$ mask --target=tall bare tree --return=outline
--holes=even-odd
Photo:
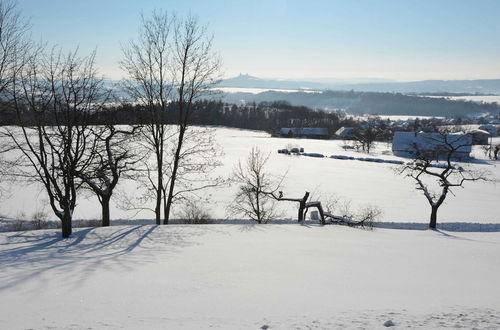
[[[202,96],[210,92],[210,89],[216,84],[220,77],[221,63],[220,58],[213,52],[213,38],[207,34],[206,26],[202,26],[196,17],[190,16],[183,20],[175,20],[172,67],[171,66],[173,83],[177,91],[177,106],[178,114],[176,122],[178,126],[177,144],[174,155],[166,202],[164,223],[167,224],[169,219],[175,192],[175,185],[177,181],[179,168],[181,161],[187,131],[191,121],[194,109],[194,103]]]
[[[406,163],[399,169],[399,173],[411,178],[416,182],[416,189],[422,191],[431,207],[431,211],[429,227],[435,229],[437,225],[437,215],[439,207],[443,204],[448,195],[455,187],[463,187],[465,182],[483,180],[488,180],[488,172],[470,168],[465,164],[461,164],[456,161],[459,156],[459,151],[472,145],[471,138],[460,134],[448,134],[445,132],[428,136],[424,143],[428,145],[435,145],[436,149],[432,151],[419,150],[419,146],[415,144],[414,161],[411,163]]]
[[[22,66],[15,76],[12,89],[14,105],[18,115],[20,131],[16,127],[8,132],[15,146],[22,152],[30,171],[24,172],[33,179],[43,184],[53,212],[62,221],[62,237],[70,237],[72,230],[72,219],[77,200],[77,192],[82,182],[75,175],[88,165],[87,152],[95,147],[95,140],[89,138],[87,120],[90,114],[100,110],[106,100],[108,93],[104,90],[102,79],[98,78],[95,66],[95,52],[86,57],[79,57],[76,51],[65,54],[61,51],[53,49],[47,53],[43,48],[33,48],[31,52],[27,52],[23,59]]]
[[[9,102],[8,91],[13,79],[14,74],[19,68],[19,57],[28,49],[29,45],[27,37],[29,30],[29,23],[21,15],[17,8],[17,4],[15,1],[3,0],[0,3],[0,102]]]
[[[133,102],[139,102],[149,114],[148,122],[143,131],[143,137],[146,143],[146,147],[155,155],[155,168],[151,169],[148,167],[148,179],[155,196],[155,215],[156,225],[161,223],[162,198],[164,183],[164,160],[165,146],[169,136],[167,121],[167,112],[173,88],[169,69],[171,64],[172,50],[171,40],[173,33],[174,16],[170,16],[166,13],[154,12],[150,18],[141,16],[141,25],[138,38],[129,42],[122,50],[124,58],[121,62],[121,67],[128,75],[128,79],[123,84]]]
[[[206,27],[200,25],[197,19],[191,16],[182,19],[164,12],[153,12],[150,18],[143,17],[139,37],[136,41],[132,41],[123,49],[124,59],[120,64],[130,78],[123,84],[134,102],[139,102],[149,112],[149,121],[144,132],[144,138],[151,154],[156,158],[154,166],[145,165],[150,189],[154,194],[156,223],[160,225],[162,205],[164,213],[164,224],[168,223],[173,203],[184,189],[176,190],[179,174],[186,172],[180,168],[188,164],[182,161],[191,150],[184,150],[185,144],[194,109],[195,101],[208,92],[219,78],[220,60],[214,53],[212,39],[207,33]],[[209,184],[198,186],[193,190],[213,185]],[[205,152],[198,150],[200,155]],[[170,148],[171,143],[174,147]]]
[[[27,20],[23,18],[19,10],[18,10],[16,1],[0,0],[0,116],[8,110],[12,99],[11,92],[13,78],[19,67],[19,58],[27,49],[29,44],[27,36],[29,29],[29,24]],[[0,132],[0,182],[4,182],[8,179],[13,179],[12,173],[12,169],[17,161],[10,156],[15,147],[9,143],[10,139],[3,134],[5,132]],[[0,199],[7,193],[8,188],[4,186],[0,186]]]

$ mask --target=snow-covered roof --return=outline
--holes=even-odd
[[[345,137],[351,134],[353,130],[353,128],[351,127],[340,127],[335,133],[335,135],[341,137]]]
[[[473,130],[469,133],[474,134],[482,134],[489,135],[491,134],[487,131],[480,129],[476,129],[474,130]]]
[[[280,133],[284,135],[288,135],[290,132],[294,135],[319,135],[317,136],[324,135],[328,135],[328,129],[326,128],[281,128]]]
[[[497,132],[499,128],[495,125],[490,124],[487,124],[479,126],[479,129],[487,131],[491,133],[493,133]]]
[[[458,134],[425,133],[408,132],[395,132],[394,134],[392,148],[393,151],[404,151],[408,152],[427,151],[446,151],[452,148],[461,153],[470,153],[472,149],[472,138],[470,135]]]

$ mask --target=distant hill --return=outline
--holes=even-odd
[[[325,83],[317,82],[278,80],[261,79],[247,74],[240,74],[239,76],[223,80],[219,85],[219,87],[227,87],[250,88],[264,88],[275,89],[325,89],[329,88],[329,84]]]
[[[429,80],[410,82],[377,81],[373,82],[361,82],[349,83],[345,80],[317,81],[305,81],[283,80],[263,79],[245,74],[235,77],[223,80],[218,86],[223,87],[253,88],[286,89],[310,89],[325,90],[329,89],[338,90],[348,90],[374,92],[424,93],[458,93],[475,94],[479,93],[486,94],[500,94],[500,79],[466,80]]]
[[[486,94],[500,94],[500,79],[491,79],[489,80],[428,80],[412,82],[373,83],[367,84],[356,84],[344,85],[342,89],[363,91],[380,92],[420,93],[466,93],[475,94],[479,93]]]
[[[446,98],[426,97],[414,95],[407,95],[400,93],[363,92],[355,91],[326,91],[314,93],[300,91],[294,92],[267,91],[258,94],[248,93],[224,93],[222,98],[224,102],[239,104],[243,102],[249,103],[254,102],[258,103],[262,102],[285,101],[297,106],[303,105],[315,109],[334,109],[343,110],[348,113],[359,114],[400,115],[458,117],[488,112],[495,113],[500,112],[500,105],[493,103],[479,103],[461,100],[451,100]]]

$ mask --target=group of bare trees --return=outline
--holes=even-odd
[[[356,149],[360,149],[364,152],[370,153],[373,147],[375,142],[382,136],[382,131],[375,127],[371,127],[360,127],[355,129],[353,133],[353,139]]]
[[[90,162],[97,146],[97,139],[92,135],[86,119],[92,111],[99,111],[106,100],[106,92],[96,74],[93,54],[85,58],[79,58],[75,51],[67,54],[53,49],[47,52],[43,47],[32,47],[23,60],[14,77],[11,89],[12,99],[11,103],[18,115],[19,126],[15,128],[7,128],[6,132],[16,149],[20,151],[25,161],[22,175],[34,179],[43,184],[53,212],[62,222],[63,237],[68,237],[71,233],[71,221],[77,200],[77,193],[82,183],[76,174],[84,172],[86,167]]]
[[[243,215],[252,219],[259,223],[266,223],[277,216],[276,201],[299,202],[298,220],[303,221],[308,208],[317,208],[319,212],[319,219],[321,223],[325,223],[325,219],[329,218],[334,222],[350,225],[357,225],[364,226],[371,223],[382,213],[378,208],[369,206],[357,212],[352,212],[349,203],[329,202],[322,204],[318,201],[309,201],[310,195],[308,191],[302,198],[294,198],[284,197],[280,190],[284,177],[272,177],[265,167],[271,155],[263,153],[259,148],[253,148],[250,153],[245,163],[239,163],[233,174],[233,180],[239,185],[236,197],[229,208],[230,212]],[[490,176],[487,171],[479,170],[459,161],[461,160],[460,151],[468,148],[473,144],[470,136],[442,132],[429,135],[423,143],[427,145],[435,145],[436,149],[431,151],[422,149],[417,145],[411,155],[412,161],[406,162],[397,168],[396,172],[412,179],[416,184],[416,189],[422,191],[431,208],[429,227],[434,230],[437,226],[437,215],[438,211],[454,188],[463,187],[466,182],[475,181],[488,181]],[[335,215],[334,211],[342,213]]]
[[[162,205],[164,222],[168,224],[173,202],[182,195],[216,183],[192,179],[193,173],[206,172],[218,164],[211,159],[217,152],[207,131],[189,130],[194,103],[218,78],[220,62],[213,50],[212,41],[205,28],[193,17],[181,18],[165,13],[154,12],[150,18],[143,17],[139,37],[123,48],[124,58],[121,65],[129,77],[121,83],[130,96],[129,101],[142,104],[145,111],[149,113],[149,123],[143,127],[116,127],[112,125],[94,126],[89,124],[89,117],[106,110],[106,104],[112,100],[113,91],[106,86],[95,65],[95,52],[83,57],[76,51],[68,52],[30,41],[27,37],[29,26],[11,1],[0,1],[0,94],[2,106],[14,108],[17,114],[18,126],[4,128],[3,135],[9,142],[3,145],[1,151],[16,154],[15,159],[8,162],[9,172],[25,179],[41,183],[47,195],[52,211],[62,222],[62,237],[70,237],[72,230],[72,219],[80,190],[84,188],[93,192],[102,206],[102,225],[109,225],[110,213],[110,200],[121,177],[145,173],[156,198],[156,223],[160,223]],[[178,109],[176,125],[167,126],[167,106]],[[152,153],[155,159],[154,168],[142,167]]]
[[[357,212],[352,211],[349,203],[342,203],[338,200],[330,199],[324,204],[316,200],[310,200],[310,193],[306,191],[303,197],[286,197],[281,190],[286,174],[277,176],[270,174],[267,168],[270,153],[266,153],[254,146],[243,164],[241,160],[233,171],[232,180],[238,187],[234,200],[227,208],[229,214],[242,215],[259,223],[264,224],[280,216],[277,205],[278,202],[287,202],[298,203],[297,221],[301,222],[305,220],[309,209],[317,209],[319,224],[325,224],[328,218],[330,222],[352,226],[371,227],[372,222],[382,213],[379,209],[370,205]],[[334,215],[335,211],[341,211],[340,215]]]
[[[207,94],[219,78],[221,62],[213,50],[212,37],[208,36],[206,28],[198,23],[197,19],[191,16],[182,19],[164,12],[154,12],[150,18],[142,16],[142,25],[137,39],[131,41],[123,51],[124,59],[120,64],[130,78],[123,84],[133,99],[141,102],[149,114],[149,123],[142,132],[145,148],[155,157],[152,166],[145,164],[148,187],[155,202],[155,217],[157,225],[161,223],[161,215],[163,210],[163,224],[169,224],[173,202],[184,194],[194,192],[218,183],[207,179],[195,181],[190,175],[206,173],[218,164],[212,160],[218,153],[208,131],[197,132],[190,129],[195,103],[201,96]],[[167,109],[173,103],[177,110],[177,116],[173,122],[177,125],[171,126],[167,125]],[[177,185],[183,186],[176,190]]]

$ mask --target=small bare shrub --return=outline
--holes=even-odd
[[[94,220],[78,220],[78,222],[73,226],[78,227],[99,227],[101,226],[101,222],[102,221],[93,219]]]
[[[337,196],[333,196],[324,202],[325,210],[337,216],[331,221],[340,224],[355,227],[359,227],[369,229],[373,229],[373,224],[382,214],[382,210],[376,206],[372,205],[365,205],[357,209],[353,209],[351,201]]]
[[[210,215],[207,210],[201,207],[197,204],[191,201],[188,201],[179,216],[183,224],[208,224],[212,223]]]
[[[32,228],[37,230],[42,229],[48,228],[47,215],[44,211],[36,211],[31,217],[32,220],[30,221]]]
[[[17,220],[13,222],[12,223],[10,227],[12,232],[13,231],[22,231],[27,230],[26,222],[22,220]]]

